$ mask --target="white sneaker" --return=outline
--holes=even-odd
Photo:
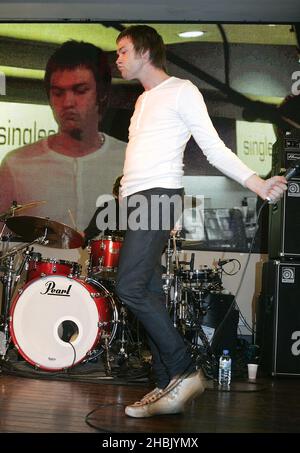
[[[198,371],[173,378],[165,389],[159,389],[157,388],[143,397],[140,401],[126,407],[125,410],[126,415],[137,418],[144,418],[156,415],[169,414],[176,414],[184,411],[185,405],[203,392],[205,388],[203,375],[200,369]]]

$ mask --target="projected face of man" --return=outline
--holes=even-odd
[[[97,102],[97,95],[96,82],[92,71],[82,65],[76,68],[60,70],[54,72],[51,77],[50,86],[50,104],[52,108],[55,119],[59,127],[59,133],[69,135],[78,140],[82,140],[87,135],[98,133],[99,110],[99,106]]]

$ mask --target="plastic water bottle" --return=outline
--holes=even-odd
[[[223,353],[219,360],[219,378],[218,382],[221,387],[225,388],[230,386],[231,378],[231,358],[229,354],[229,350],[223,350]]]

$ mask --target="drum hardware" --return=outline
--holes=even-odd
[[[48,242],[42,245],[64,249],[69,249],[82,247],[83,243],[83,236],[75,230],[67,225],[46,218],[29,216],[17,216],[15,217],[11,217],[6,220],[6,224],[9,229],[20,236],[26,242],[30,242],[35,240],[39,237],[44,237]]]
[[[203,318],[209,309],[205,304],[205,298],[210,290],[194,289],[182,285],[181,277],[176,275],[174,281],[175,286],[172,300],[170,302],[170,313],[172,317],[174,325],[182,335],[189,345],[192,354],[196,362],[203,367],[207,377],[214,377],[217,363],[209,341],[203,329],[202,324]]]
[[[140,364],[144,362],[142,347],[146,344],[143,341],[139,321],[131,319],[131,314],[123,303],[119,302],[119,316],[117,333],[113,343],[111,345],[110,352],[111,362],[115,362],[120,369],[121,375],[124,371],[124,367],[129,370],[131,363],[136,363],[137,359]]]
[[[34,244],[47,245],[48,245],[48,241],[45,238],[45,236],[40,236],[33,240],[28,242],[27,240],[26,243],[27,244],[22,244],[22,245],[18,247],[14,247],[9,251],[0,257],[0,261],[2,261],[6,259],[8,257],[12,255],[16,255],[17,253]]]
[[[171,266],[173,253],[173,250],[171,246],[171,239],[169,238],[168,240],[167,247],[165,251],[166,263],[166,272],[162,276],[164,282],[163,286],[163,290],[167,295],[171,285],[171,283],[174,277],[174,275],[171,270]]]
[[[117,356],[119,362],[122,362],[128,359],[130,355],[129,349],[131,345],[135,347],[134,353],[139,352],[140,344],[137,337],[136,341],[135,341],[132,329],[130,326],[130,323],[128,319],[128,311],[126,307],[123,303],[120,304],[119,333],[118,338],[116,342],[117,346],[119,344],[119,348],[116,352]]]
[[[110,321],[108,322],[98,322],[98,327],[106,327],[110,325]]]
[[[4,274],[1,280],[3,286],[0,319],[0,331],[2,331],[1,340],[0,355],[4,360],[10,343],[9,326],[9,312],[11,299],[21,275],[22,272],[25,267],[30,255],[29,247],[35,243],[43,243],[45,239],[42,237],[38,237],[29,244],[24,244],[19,247],[15,247],[3,255],[2,255],[0,260],[4,265]],[[23,249],[26,249],[25,256],[18,270],[14,269],[15,258]]]
[[[164,282],[163,285],[163,290],[166,295],[166,305],[168,308],[169,300],[169,292],[172,286],[177,288],[177,284],[174,284],[174,282],[176,271],[179,267],[181,262],[179,260],[179,254],[181,251],[181,246],[182,240],[176,232],[168,239],[167,246],[165,251],[166,263],[166,272],[162,276]],[[174,254],[175,255],[174,262],[172,259]]]
[[[207,337],[202,327],[203,318],[210,307],[206,304],[205,300],[208,294],[212,291],[219,291],[223,290],[220,269],[209,268],[206,266],[200,269],[194,269],[195,254],[192,252],[190,261],[183,261],[179,259],[178,251],[173,237],[173,249],[170,245],[170,239],[166,250],[166,272],[163,276],[163,286],[166,296],[166,305],[171,317],[174,326],[182,335],[187,342],[190,348],[195,361],[204,368],[206,375],[210,377],[214,376],[217,364],[216,360]],[[172,259],[175,253],[175,260]]]
[[[3,240],[3,236],[6,226],[4,223],[3,225],[0,232],[0,240],[2,241]],[[1,218],[0,221],[2,221]]]
[[[128,354],[125,347],[128,342],[128,340],[124,337],[126,337],[127,321],[127,311],[124,305],[122,303],[120,314],[121,314],[120,321],[121,329],[120,348],[118,354],[120,356],[125,358],[126,359],[128,358]]]
[[[7,219],[24,210],[36,207],[46,203],[46,201],[35,201],[20,205],[15,201],[14,200],[10,208],[6,211],[0,214],[0,221],[5,223]]]
[[[114,292],[115,266],[111,271],[107,265],[105,272],[100,269],[101,277],[110,277],[108,282],[95,280],[91,274],[81,278],[77,263],[53,259],[43,259],[41,254],[35,252],[27,244],[6,253],[0,263],[4,271],[5,286],[8,290],[6,298],[4,321],[0,330],[0,355],[9,360],[8,347],[12,346],[35,370],[63,373],[76,365],[96,361],[102,357],[107,376],[111,376],[113,363],[116,359],[119,366],[132,357],[137,358],[136,353],[140,353],[141,347],[139,328],[129,320],[127,310],[117,299]],[[102,248],[106,255],[100,256],[101,260],[111,259],[118,263],[118,256],[122,243],[121,239],[117,245],[111,244],[117,237],[104,238],[109,246]],[[48,227],[43,230],[43,236],[38,237],[29,244],[53,240]],[[16,266],[15,257],[23,251],[21,265]],[[22,287],[14,287],[22,275],[26,274]],[[9,278],[11,284],[9,288],[7,282]],[[51,304],[47,303],[51,297]]]
[[[110,346],[109,339],[107,335],[104,335],[104,346],[103,346],[105,353],[105,359],[104,363],[106,376],[112,376],[112,370],[111,363],[112,363],[114,359],[113,358],[110,354]]]

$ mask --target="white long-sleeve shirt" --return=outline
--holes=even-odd
[[[209,162],[225,174],[242,184],[255,172],[248,168],[221,140],[211,121],[203,98],[197,87],[189,81],[174,77],[170,77],[152,89],[144,92],[137,100],[134,113],[131,119],[129,130],[129,141],[127,146],[123,173],[121,193],[122,197],[144,190],[156,187],[171,188],[178,188],[183,187],[182,179],[183,173],[183,154],[188,141],[192,135],[207,157]]]

